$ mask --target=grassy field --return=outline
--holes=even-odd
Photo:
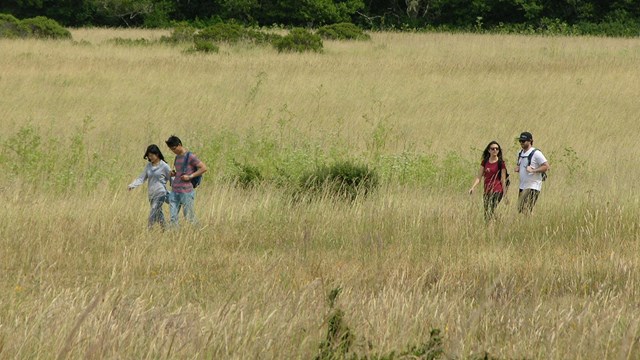
[[[141,30],[74,29],[74,42],[0,40],[0,164],[5,170],[0,186],[0,358],[299,358],[434,358],[637,359],[640,355],[640,208],[637,181],[640,169],[635,163],[640,112],[640,39],[573,38],[482,35],[373,33],[369,42],[326,42],[323,54],[280,54],[268,47],[223,46],[217,55],[185,54],[181,45],[118,46],[108,41],[116,37],[156,39],[167,33]],[[145,229],[148,206],[145,188],[128,193],[125,186],[142,171],[145,146],[154,142],[173,160],[163,141],[172,133],[181,137],[187,147],[199,154],[210,168],[196,199],[200,226],[165,232]],[[553,166],[532,218],[516,214],[514,185],[494,224],[484,224],[480,195],[468,196],[482,149],[494,138],[502,144],[511,168],[518,147],[514,139],[522,131],[529,130]],[[327,198],[299,202],[292,200],[293,179],[313,166],[345,159],[366,163],[381,173],[380,187],[367,197],[348,202]],[[253,189],[233,185],[238,163],[256,166],[268,180]]]

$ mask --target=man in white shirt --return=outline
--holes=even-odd
[[[549,163],[541,151],[533,147],[533,138],[531,132],[521,132],[519,140],[522,150],[518,153],[517,166],[515,171],[519,173],[519,177],[520,181],[519,186],[518,209],[519,213],[530,214],[538,198],[542,185],[543,179],[550,167]]]

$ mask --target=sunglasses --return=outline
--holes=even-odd
[[[492,151],[497,150],[495,151],[500,150],[499,148],[495,147],[490,147],[489,150]]]
[[[523,143],[528,141],[530,140],[519,140],[520,143]]]

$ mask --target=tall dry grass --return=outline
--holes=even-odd
[[[330,310],[325,298],[332,289],[342,288],[336,303],[355,338],[350,351],[361,357],[397,353],[428,340],[431,329],[441,329],[445,358],[469,358],[486,354],[501,358],[638,358],[639,212],[636,180],[640,172],[634,165],[639,89],[640,42],[635,39],[566,38],[432,34],[374,34],[371,43],[325,43],[325,54],[279,54],[269,48],[224,47],[218,55],[187,55],[171,46],[119,47],[105,41],[113,37],[159,38],[160,32],[82,29],[72,32],[77,43],[0,40],[0,137],[6,150],[16,144],[7,140],[27,123],[48,136],[64,138],[78,131],[87,115],[94,120],[84,138],[87,150],[100,154],[95,160],[122,186],[101,185],[90,191],[54,192],[8,173],[2,181],[0,216],[0,291],[0,358],[312,358],[326,336]],[[167,232],[145,230],[148,207],[144,190],[128,193],[125,186],[142,169],[144,148],[175,133],[196,151],[221,132],[243,134],[265,130],[277,133],[282,144],[340,145],[357,156],[367,157],[373,132],[381,126],[387,139],[382,150],[389,155],[408,150],[440,157],[451,151],[472,162],[489,140],[498,139],[508,151],[508,162],[518,149],[512,139],[525,129],[531,131],[554,167],[531,219],[515,214],[515,191],[498,211],[499,219],[486,227],[482,219],[480,199],[453,188],[439,189],[388,183],[368,197],[351,204],[325,199],[307,202],[293,202],[285,189],[267,186],[252,190],[235,189],[213,170],[196,198],[200,225]],[[46,157],[66,159],[69,150],[62,146]],[[225,169],[218,159],[206,159],[214,170]],[[470,185],[476,167],[470,166],[467,179]]]

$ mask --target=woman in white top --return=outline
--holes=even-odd
[[[144,159],[149,160],[144,170],[132,183],[128,185],[128,189],[132,190],[141,185],[148,180],[148,194],[151,208],[148,220],[148,227],[151,228],[155,223],[159,223],[164,230],[165,226],[165,221],[162,207],[167,198],[168,193],[166,185],[170,178],[170,166],[164,161],[164,157],[156,144],[149,145],[144,155]]]

